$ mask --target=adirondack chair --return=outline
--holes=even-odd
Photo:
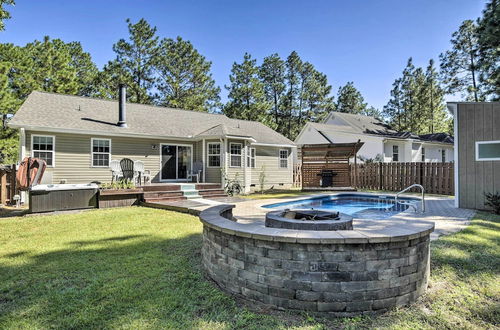
[[[112,182],[117,181],[123,176],[122,171],[120,164],[120,161],[116,160],[111,160],[109,166],[111,170],[112,174]]]
[[[193,163],[193,167],[187,174],[187,181],[191,181],[195,176],[196,178],[196,183],[198,183],[200,182],[201,174],[203,170],[203,163],[200,161],[198,161]]]
[[[133,180],[134,178],[134,163],[131,159],[127,158],[125,158],[120,161],[120,165],[123,175],[123,179],[127,181]]]

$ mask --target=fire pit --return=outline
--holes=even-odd
[[[265,227],[301,230],[317,230],[321,231],[342,230],[353,230],[352,217],[338,212],[331,212],[316,210],[289,210],[285,210],[270,212],[266,214]]]

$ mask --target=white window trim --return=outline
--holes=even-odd
[[[280,169],[288,169],[289,167],[289,161],[288,159],[290,155],[290,153],[288,149],[279,149],[278,158],[278,164]],[[286,160],[287,162],[287,166],[285,167],[281,166],[281,160]],[[287,153],[287,157],[285,158],[281,158],[281,152],[284,151]]]
[[[392,145],[392,160],[393,162],[397,162],[401,161],[399,159],[400,159],[399,154],[400,156],[399,149],[399,145]],[[398,159],[398,160],[394,160],[394,155],[396,154]],[[396,146],[397,152],[395,153],[394,151],[395,149]]]
[[[232,142],[230,143],[229,144],[229,167],[232,168],[239,168],[243,167],[243,162],[245,159],[243,158],[244,154],[243,144],[241,143],[236,143]],[[241,161],[240,162],[240,166],[233,166],[232,163],[232,157],[238,155],[235,155],[231,154],[231,146],[233,145],[239,145],[240,147],[240,157]]]
[[[475,146],[475,160],[478,161],[499,161],[500,159],[500,157],[486,158],[479,158],[479,145],[486,144],[495,144],[500,143],[500,140],[496,140],[494,141],[476,141]]]
[[[207,145],[207,168],[220,168],[222,165],[222,144],[219,142],[208,142]],[[214,157],[215,156],[219,156],[219,166],[211,166],[210,163],[210,157]],[[219,145],[219,154],[210,154],[210,145]]]
[[[91,153],[90,162],[90,166],[94,168],[109,168],[112,157],[112,141],[111,139],[103,138],[91,138],[90,149],[90,155]],[[93,145],[94,140],[105,140],[109,141],[109,153],[102,152],[98,152],[96,153],[103,154],[109,154],[109,162],[108,166],[100,166],[94,165],[94,161],[93,163],[94,158]]]
[[[247,162],[247,167],[250,168],[256,168],[256,148],[252,147],[248,147]],[[253,159],[253,165],[255,166],[250,166],[252,165],[252,161]],[[252,151],[254,152],[252,157]]]
[[[47,152],[52,152],[52,165],[48,165],[46,166],[51,168],[55,167],[55,161],[56,161],[55,157],[55,153],[56,137],[52,135],[46,135],[32,134],[31,137],[31,157],[35,158],[34,157],[34,152],[33,143],[34,137],[49,137],[53,139],[53,150]],[[42,152],[46,152],[48,151],[36,150]]]

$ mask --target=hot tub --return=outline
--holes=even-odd
[[[99,187],[95,184],[88,183],[90,184],[46,184],[33,186],[29,191],[29,208],[32,213],[79,209],[96,208],[98,204],[97,197]]]

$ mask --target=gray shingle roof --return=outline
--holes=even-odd
[[[374,117],[357,114],[353,114],[336,112],[331,112],[329,117],[333,116],[339,118],[349,125],[324,124],[311,123],[316,129],[328,134],[332,134],[337,131],[340,131],[359,134],[367,134],[378,135],[389,138],[404,139],[411,139],[429,142],[436,142],[453,144],[453,136],[446,133],[439,133],[420,135],[415,134],[411,132],[398,132],[382,121]]]
[[[72,130],[76,133],[81,132],[94,132],[100,134],[125,134],[164,137],[193,138],[205,136],[217,137],[227,135],[231,135],[243,137],[252,137],[257,143],[294,145],[293,142],[270,128],[259,122],[232,119],[223,115],[131,103],[127,103],[126,110],[127,128],[118,127],[116,124],[118,120],[118,102],[109,100],[41,92],[36,91],[31,93],[24,103],[9,123],[12,127],[17,127]]]

